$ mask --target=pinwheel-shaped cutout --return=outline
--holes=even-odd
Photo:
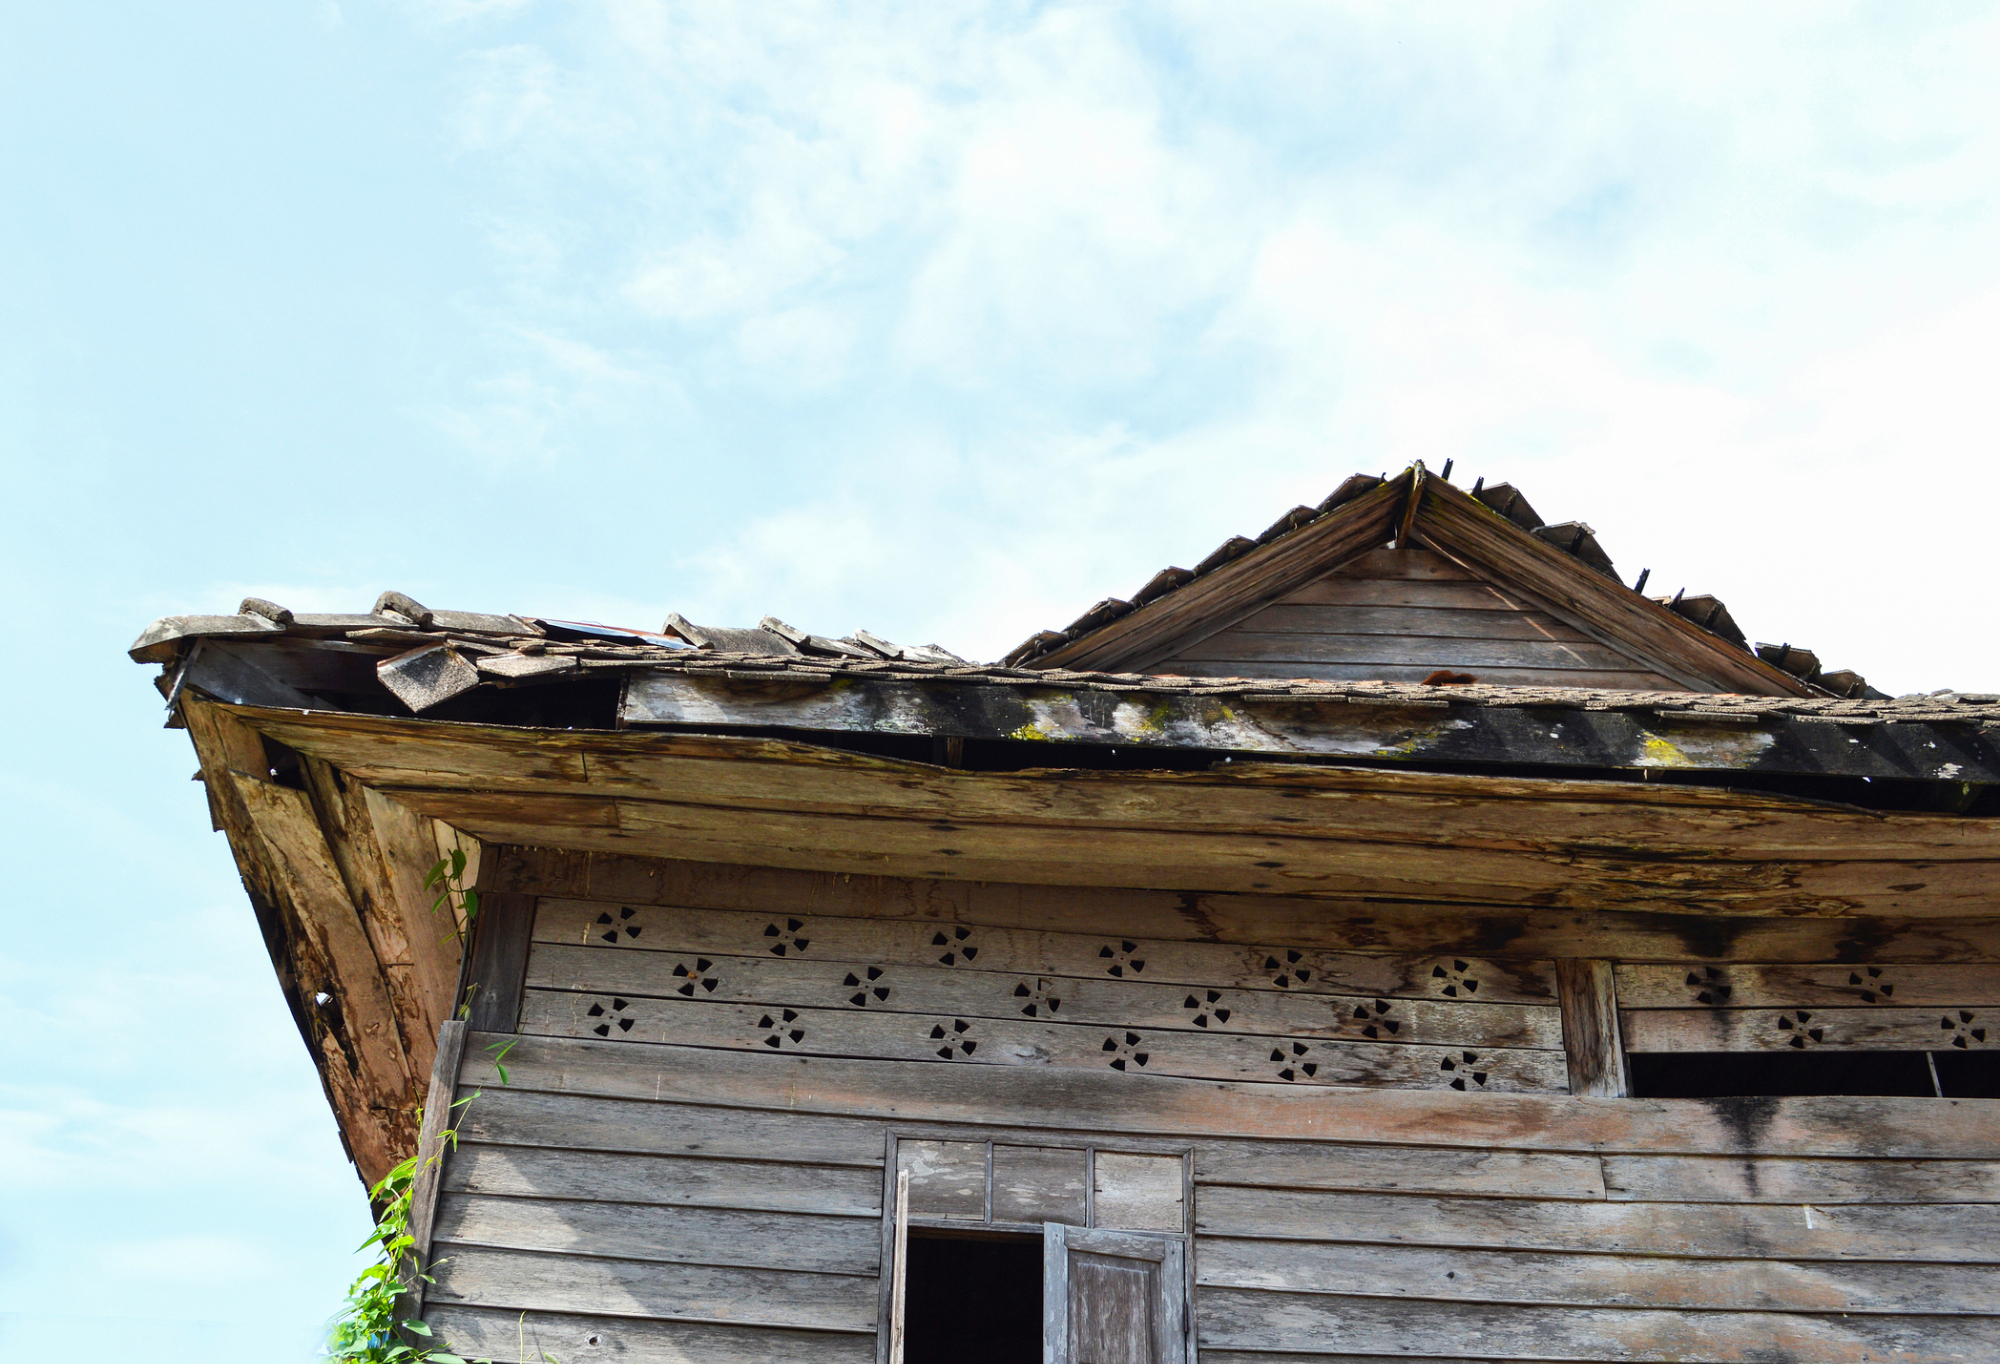
[[[1476,994],[1480,984],[1472,964],[1464,960],[1455,959],[1450,962],[1436,964],[1431,974],[1434,987],[1445,997],[1458,998]]]
[[[1286,1082],[1294,1082],[1302,1078],[1309,1079],[1315,1077],[1319,1068],[1317,1060],[1308,1059],[1313,1053],[1313,1049],[1309,1044],[1294,1040],[1272,1050],[1269,1057],[1270,1061],[1279,1067],[1276,1071],[1277,1078]]]
[[[861,973],[850,972],[844,977],[843,986],[847,991],[846,1002],[853,1007],[866,1007],[884,1002],[892,995],[891,987],[879,983],[884,974],[883,968],[868,965]]]
[[[1688,971],[1684,983],[1697,1003],[1717,1007],[1727,1004],[1733,992],[1733,986],[1728,982],[1725,971],[1713,966],[1706,966]]]
[[[941,1023],[934,1026],[930,1033],[931,1040],[940,1043],[935,1053],[942,1059],[949,1060],[970,1058],[979,1046],[978,1040],[971,1035],[972,1025],[965,1019],[955,1019],[948,1025]]]
[[[1283,949],[1268,956],[1263,964],[1263,968],[1278,989],[1287,989],[1310,983],[1313,968],[1305,964],[1305,954],[1299,949]]]
[[[638,911],[631,906],[621,906],[615,917],[609,910],[599,914],[591,931],[591,936],[595,941],[613,945],[639,937],[644,927],[637,921]]]
[[[1954,1048],[1968,1049],[1975,1044],[1986,1044],[1989,1032],[1974,1012],[1960,1009],[1946,1015],[1941,1019],[1940,1030],[1952,1033],[1948,1044]]]
[[[1060,1010],[1061,998],[1054,993],[1055,985],[1050,979],[1037,977],[1032,983],[1025,979],[1018,982],[1013,992],[1014,998],[1020,1001],[1020,1013],[1031,1018],[1054,1015]]]
[[[1371,1002],[1354,1006],[1351,1017],[1361,1036],[1374,1040],[1382,1040],[1385,1036],[1392,1037],[1400,1033],[1401,1021],[1394,1016],[1395,1003],[1378,998]]]
[[[764,937],[776,940],[769,945],[771,953],[780,957],[795,956],[805,952],[809,946],[810,939],[800,935],[806,924],[796,918],[787,918],[781,923],[774,921],[766,926]]]
[[[615,1031],[620,1034],[630,1033],[636,1020],[626,1012],[631,1006],[628,1000],[612,996],[609,1000],[593,1000],[585,1012],[588,1018],[598,1020],[591,1027],[591,1031],[602,1038],[612,1036]]]
[[[1143,1068],[1149,1063],[1150,1055],[1142,1035],[1132,1031],[1106,1037],[1102,1045],[1102,1052],[1109,1053],[1108,1066],[1122,1072],[1132,1068]]]
[[[763,1045],[775,1049],[780,1049],[801,1044],[806,1034],[805,1030],[797,1025],[798,1013],[790,1009],[782,1009],[775,1017],[769,1013],[762,1016],[757,1025],[758,1029],[766,1033],[761,1039]]]
[[[1115,978],[1125,978],[1128,974],[1137,975],[1145,969],[1145,960],[1133,955],[1140,949],[1133,941],[1121,940],[1117,945],[1107,944],[1100,947],[1099,959],[1106,962],[1105,973]]]
[[[940,964],[949,967],[973,962],[978,956],[980,949],[972,929],[961,925],[937,932],[932,939],[932,946],[943,949],[937,959]]]
[[[1218,1024],[1227,1024],[1233,1010],[1226,1005],[1222,992],[1212,989],[1204,989],[1187,995],[1183,1005],[1184,1012],[1188,1014],[1194,1026],[1205,1029]]]
[[[1896,985],[1893,979],[1885,978],[1883,967],[1869,966],[1850,972],[1848,984],[1856,989],[1860,998],[1867,1003],[1893,1003]]]
[[[1779,1015],[1775,1026],[1785,1034],[1785,1044],[1792,1048],[1801,1050],[1824,1041],[1825,1033],[1823,1026],[1813,1024],[1813,1012],[1802,1009]]]
[[[719,977],[712,973],[713,962],[708,959],[698,957],[690,961],[677,961],[672,970],[672,975],[681,981],[674,989],[676,993],[684,997],[697,998],[714,992],[719,986]]]
[[[1461,1091],[1471,1088],[1484,1088],[1488,1082],[1489,1072],[1478,1068],[1482,1060],[1478,1053],[1467,1050],[1440,1060],[1440,1071],[1451,1076],[1448,1082],[1450,1088]]]

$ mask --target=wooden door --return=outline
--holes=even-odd
[[[1186,1357],[1187,1330],[1184,1243],[1178,1238],[1100,1231],[1048,1222],[1044,1228],[1044,1364],[1181,1364]]]

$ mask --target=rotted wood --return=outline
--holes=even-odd
[[[1555,962],[1561,1009],[1561,1029],[1566,1050],[1569,1093],[1583,1097],[1620,1098],[1631,1092],[1611,962],[1600,959],[1563,958]]]
[[[467,1358],[518,1359],[524,1340],[535,1359],[551,1356],[565,1362],[595,1354],[627,1364],[681,1364],[697,1359],[707,1364],[870,1364],[875,1358],[874,1335],[774,1329],[717,1322],[651,1319],[621,1315],[535,1312],[526,1317],[510,1309],[432,1305],[425,1318],[442,1339]]]

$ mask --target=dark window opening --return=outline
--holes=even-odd
[[[1042,1358],[1043,1250],[1040,1237],[974,1237],[928,1234],[912,1230],[909,1238],[905,1292],[905,1364],[1039,1364]]]
[[[1962,1098],[2000,1097],[2000,1051],[1877,1052],[1824,1050],[1800,1053],[1787,1051],[1743,1053],[1635,1053],[1629,1056],[1632,1091],[1636,1096],[1672,1098],[1830,1096],[1900,1096]]]

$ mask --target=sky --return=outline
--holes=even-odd
[[[1889,692],[2000,689],[1990,584],[2000,342],[2000,8],[1976,3],[953,3],[851,5],[557,0],[22,0],[0,7],[0,557],[8,606],[0,809],[10,893],[0,898],[0,1347],[16,1357],[132,1356],[157,1364],[303,1361],[353,1273],[367,1211],[196,784],[192,752],[123,648],[156,615],[230,610],[249,593],[301,610],[366,610],[385,587],[433,605],[658,627],[668,612],[734,626],[773,614],[820,634],[862,629],[983,659],[1328,492],[1347,474],[1455,461],[1454,480],[1514,481],[1549,521],[1588,520],[1626,580],[1721,595],[1753,639],[1804,645]]]

